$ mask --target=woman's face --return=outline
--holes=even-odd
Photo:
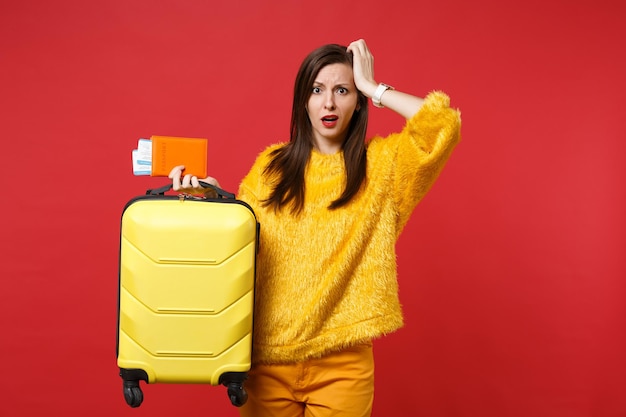
[[[307,112],[312,125],[315,144],[318,150],[323,153],[334,153],[340,150],[343,142],[346,137],[348,128],[353,114],[356,109],[358,100],[358,92],[354,83],[352,68],[346,64],[331,64],[322,68],[315,79],[307,105]]]

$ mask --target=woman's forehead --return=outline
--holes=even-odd
[[[345,84],[353,84],[353,73],[352,69],[349,65],[340,63],[335,64],[330,64],[324,67],[320,70],[315,78],[315,83],[322,84],[330,85]]]

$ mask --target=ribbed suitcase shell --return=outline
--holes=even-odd
[[[255,263],[258,240],[258,223],[250,207],[238,200],[221,199],[211,200],[200,200],[170,196],[148,196],[130,200],[123,212],[121,226],[117,363],[120,369],[139,369],[146,372],[149,383],[207,383],[218,386],[222,374],[229,372],[246,372],[250,369],[254,296]]]

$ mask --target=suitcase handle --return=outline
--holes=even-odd
[[[235,199],[235,194],[226,191],[216,186],[209,183],[203,181],[199,181],[200,185],[204,188],[210,188],[216,192],[218,197],[224,198]],[[162,195],[166,192],[172,189],[172,184],[168,184],[168,185],[154,189],[149,189],[146,191],[146,195]]]

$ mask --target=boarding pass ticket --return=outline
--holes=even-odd
[[[137,149],[132,150],[132,158],[133,174],[137,176],[144,175],[151,175],[152,167],[152,143],[150,139],[142,138],[138,140],[138,144]]]

